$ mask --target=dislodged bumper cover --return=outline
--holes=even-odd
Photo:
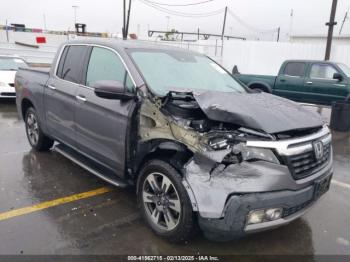
[[[224,216],[224,210],[226,202],[229,196],[233,194],[262,193],[285,190],[290,190],[295,191],[313,185],[315,179],[332,172],[332,158],[327,166],[319,172],[301,181],[295,181],[291,175],[287,166],[261,161],[249,162],[245,161],[238,164],[233,164],[226,166],[217,162],[226,153],[224,149],[223,152],[219,151],[202,153],[196,153],[194,157],[185,167],[185,178],[187,183],[190,187],[196,202],[196,207],[201,217],[211,219],[217,219]]]
[[[236,92],[227,93],[209,91],[207,92],[193,95],[198,104],[209,119],[229,123],[235,124],[240,126],[254,129],[264,131],[271,134],[284,132],[294,130],[319,127],[323,124],[320,116],[316,113],[309,111],[296,103],[286,99],[265,93],[234,93]]]

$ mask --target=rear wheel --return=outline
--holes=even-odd
[[[177,170],[167,163],[161,160],[152,160],[145,165],[141,172],[138,184],[138,200],[141,211],[144,218],[147,223],[156,234],[172,242],[181,242],[190,238],[194,232],[194,216],[190,200],[184,187],[181,182],[182,178]]]
[[[50,149],[53,145],[54,141],[48,137],[42,132],[35,109],[31,107],[26,111],[25,118],[25,125],[27,137],[29,142],[32,147],[33,148],[38,151],[46,151]]]

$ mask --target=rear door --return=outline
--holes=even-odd
[[[47,124],[49,132],[51,135],[60,141],[65,143],[71,146],[75,146],[75,107],[77,103],[76,96],[77,88],[81,82],[83,66],[82,65],[84,57],[86,57],[88,49],[86,46],[73,45],[67,46],[63,49],[56,71],[53,76],[49,79],[45,93],[45,111]]]
[[[333,75],[336,73],[342,74],[335,66],[329,63],[312,63],[308,75],[308,76],[305,80],[305,88],[308,89],[311,94],[310,98],[310,102],[317,104],[330,104],[334,101],[344,100],[348,94],[346,86],[347,81],[345,76],[342,81],[333,78]]]
[[[275,83],[275,87],[273,91],[274,94],[290,99],[297,101],[304,101],[305,97],[304,81],[306,69],[307,64],[303,62],[296,62],[292,61],[286,63],[284,67],[279,74],[277,78]]]
[[[85,153],[98,162],[112,169],[122,176],[124,174],[126,147],[127,131],[131,112],[133,111],[135,104],[134,100],[125,101],[105,99],[96,96],[93,87],[95,82],[101,80],[116,80],[126,85],[132,92],[134,88],[134,84],[123,62],[118,54],[112,49],[101,47],[93,47],[88,61],[87,62],[84,85],[78,87],[77,97],[79,97],[76,113],[77,139],[78,149]]]

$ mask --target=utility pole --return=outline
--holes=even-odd
[[[131,8],[131,4],[132,0],[129,0],[129,4],[127,17],[126,26],[125,34],[125,38],[126,40],[128,35],[129,29],[130,16]]]
[[[74,28],[75,26],[75,25],[77,21],[76,22],[77,18],[76,20],[77,16],[77,9],[80,7],[76,5],[72,6],[72,7],[74,10]]]
[[[127,14],[127,18],[126,15],[126,0],[124,0],[123,3],[123,26],[122,30],[123,40],[126,40],[128,35],[129,23],[130,19],[131,5],[131,0],[129,0],[129,4]]]
[[[277,32],[277,42],[279,42],[280,36],[280,27],[278,27]]]
[[[44,29],[45,30],[47,30],[46,23],[46,17],[44,13],[43,15]]]
[[[166,30],[168,33],[170,29],[169,30],[170,20],[170,16],[166,16],[167,21]]]
[[[325,25],[329,27],[328,32],[327,42],[325,58],[326,61],[330,59],[332,43],[333,38],[333,34],[334,26],[337,25],[337,22],[335,22],[335,17],[336,13],[337,3],[338,0],[333,0],[332,5],[332,7],[330,17],[330,21]]]
[[[221,38],[222,42],[224,38],[225,28],[226,23],[227,9],[228,9],[226,5],[225,9],[224,18],[222,32]]]
[[[348,16],[349,8],[347,12],[346,12],[343,20],[342,23],[339,33],[339,35],[341,35],[345,21],[347,20]]]
[[[123,0],[123,23],[122,32],[123,38],[125,41],[126,37],[125,35],[126,19],[126,0]]]
[[[9,42],[9,38],[8,29],[8,22],[6,18],[6,36],[7,42]]]
[[[292,33],[293,35],[292,31],[293,33],[293,27],[294,15],[294,11],[295,10],[291,9],[290,18],[289,33],[289,41],[291,41]]]

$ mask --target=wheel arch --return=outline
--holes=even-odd
[[[256,81],[258,82],[252,82],[248,84],[248,87],[252,89],[261,89],[266,92],[268,93],[272,93],[272,89],[270,85],[266,84],[267,83]]]
[[[35,108],[35,107],[31,100],[27,98],[23,98],[21,102],[21,113],[22,119],[25,119],[25,117],[27,110],[31,107]]]
[[[135,156],[132,166],[133,172],[135,179],[137,179],[140,170],[144,164],[148,161],[152,159],[160,159],[167,160],[175,168],[182,174],[182,169],[184,164],[192,157],[194,153],[185,145],[179,142],[174,140],[162,139],[155,139],[146,141],[139,144]]]

